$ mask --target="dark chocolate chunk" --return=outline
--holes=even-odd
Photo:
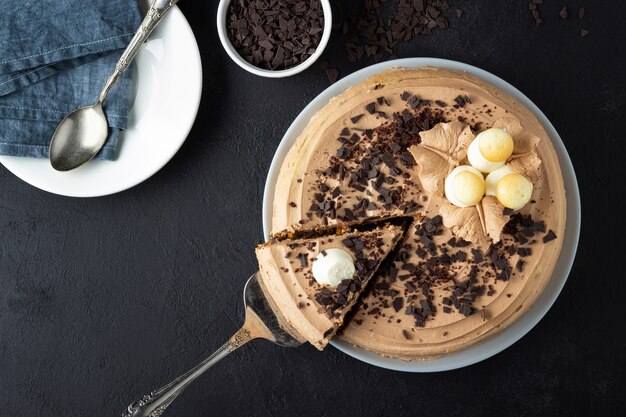
[[[354,124],[358,122],[364,115],[365,114],[361,114],[351,117],[351,122]]]
[[[392,304],[395,311],[398,312],[401,310],[404,304],[404,300],[402,297],[398,297],[393,300]]]
[[[464,107],[464,106],[466,103],[465,98],[460,95],[459,95],[454,99],[456,104],[460,107]]]
[[[227,32],[230,39],[240,56],[251,64],[260,68],[272,70],[280,70],[293,67],[307,60],[314,52],[321,39],[324,25],[324,18],[321,3],[301,0],[290,0],[272,1],[269,5],[266,1],[253,0],[251,1],[234,1],[230,3],[227,18]],[[323,66],[332,81],[335,76],[327,63]]]
[[[543,237],[543,243],[547,243],[557,238],[557,236],[554,231],[550,229],[547,234]]]
[[[507,268],[502,269],[497,276],[498,279],[504,281],[508,281],[510,278],[511,274],[511,270],[509,267],[505,267]]]
[[[471,250],[473,257],[474,263],[479,263],[483,262],[484,258],[481,250],[473,248]]]
[[[334,68],[328,68],[325,70],[328,80],[332,83],[333,83],[337,81],[339,74],[339,73],[338,69]]]
[[[407,102],[412,109],[416,109],[420,104],[420,99],[416,96],[414,96],[410,98],[409,99]]]

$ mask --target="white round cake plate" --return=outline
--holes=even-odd
[[[202,70],[199,51],[195,38],[189,25],[179,8],[175,6],[151,35],[148,41],[143,45],[132,66],[133,78],[128,128],[120,137],[120,152],[117,161],[93,160],[74,170],[67,172],[58,172],[52,168],[47,158],[32,158],[0,156],[0,163],[22,180],[38,188],[56,194],[75,197],[93,197],[111,194],[128,189],[146,180],[162,168],[175,154],[184,142],[194,122],[199,106],[202,88]]]
[[[423,361],[408,362],[381,356],[337,339],[330,342],[334,347],[355,358],[372,365],[393,370],[409,372],[433,372],[450,370],[470,365],[493,356],[515,343],[534,327],[547,312],[558,296],[566,281],[572,266],[578,244],[581,216],[580,196],[574,169],[565,147],[556,130],[539,108],[517,89],[503,80],[481,69],[462,63],[448,60],[432,58],[406,58],[380,63],[360,70],[338,81],[321,93],[299,114],[285,134],[275,154],[269,172],[264,192],[263,211],[263,224],[265,236],[269,239],[272,217],[272,200],[279,170],[286,155],[313,115],[338,94],[373,75],[394,67],[415,67],[432,66],[467,72],[495,86],[511,95],[533,112],[543,125],[553,143],[559,158],[564,179],[567,197],[567,221],[562,251],[552,277],[544,291],[529,311],[498,335],[478,345],[438,359]]]

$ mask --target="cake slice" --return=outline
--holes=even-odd
[[[395,247],[404,232],[400,226],[387,225],[370,231],[354,231],[338,235],[315,237],[311,238],[268,242],[257,247],[256,252],[260,270],[259,282],[272,308],[294,335],[303,341],[308,341],[321,351],[342,325],[346,315],[358,300],[360,294],[385,258]]]

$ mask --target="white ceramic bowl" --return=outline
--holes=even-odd
[[[573,263],[578,243],[580,229],[581,209],[578,186],[573,166],[563,143],[555,129],[548,119],[534,103],[513,86],[496,76],[478,68],[459,62],[434,58],[409,58],[385,62],[370,66],[340,79],[320,94],[299,114],[285,134],[275,154],[269,171],[264,193],[263,210],[263,226],[266,239],[268,239],[271,228],[274,189],[280,168],[287,153],[314,114],[324,106],[333,97],[341,93],[348,88],[374,75],[394,67],[404,67],[411,68],[427,66],[441,67],[469,73],[487,82],[511,95],[528,108],[541,122],[554,146],[560,162],[566,191],[567,205],[567,220],[561,253],[552,276],[546,287],[530,310],[499,334],[476,346],[434,360],[407,362],[392,358],[384,358],[376,354],[354,346],[339,339],[334,339],[330,342],[334,347],[355,358],[373,365],[393,370],[409,372],[434,372],[454,369],[470,365],[488,358],[502,351],[520,339],[536,325],[547,312],[557,298],[567,279]]]
[[[314,53],[305,61],[296,66],[282,70],[268,70],[257,67],[251,64],[241,57],[233,45],[227,33],[227,19],[228,11],[231,0],[220,0],[217,13],[217,25],[219,38],[224,48],[233,61],[242,68],[251,73],[261,76],[271,78],[279,78],[288,77],[300,73],[312,65],[322,54],[328,42],[332,28],[332,13],[329,0],[320,0],[322,5],[324,20],[324,26],[321,39]]]

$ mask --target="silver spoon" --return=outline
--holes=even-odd
[[[103,110],[103,103],[111,89],[121,75],[135,58],[141,46],[161,20],[179,0],[153,0],[147,13],[137,31],[117,63],[114,71],[108,79],[99,95],[97,102],[93,105],[80,107],[67,115],[61,122],[55,131],[50,144],[49,153],[50,161],[53,168],[60,171],[67,171],[78,167],[93,158],[100,150],[104,144],[108,135],[108,122]]]
[[[296,337],[291,331],[287,329],[283,322],[271,308],[258,281],[257,272],[249,278],[244,289],[245,320],[243,325],[229,340],[210,356],[195,367],[173,381],[134,402],[122,413],[121,417],[159,417],[172,402],[188,385],[225,356],[252,340],[259,338],[265,339],[283,347],[293,347],[300,346],[303,342]]]

